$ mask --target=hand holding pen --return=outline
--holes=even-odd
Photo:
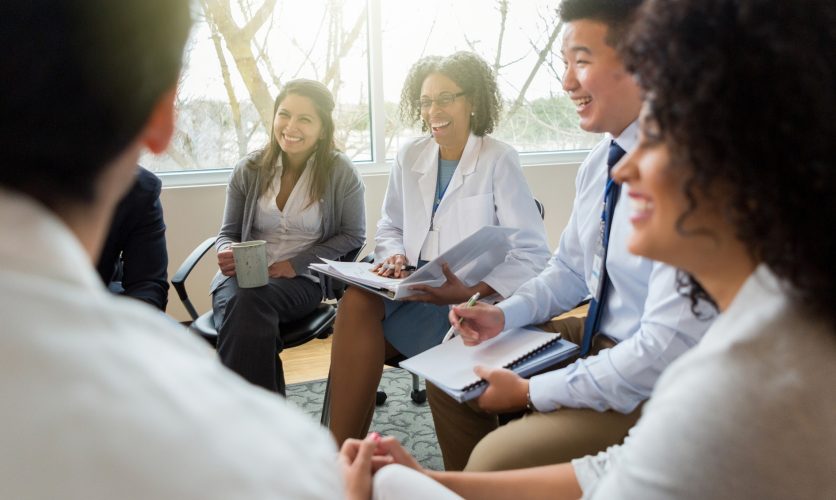
[[[504,329],[505,320],[503,311],[496,306],[479,302],[469,308],[466,304],[455,306],[450,310],[448,317],[453,329],[458,331],[465,345],[474,346],[499,334]]]
[[[443,338],[442,343],[452,339],[456,332],[457,328],[461,328],[461,324],[463,323],[464,319],[460,319],[453,316],[453,313],[451,309],[450,316],[452,325]],[[472,296],[470,298],[463,306],[465,309],[473,307],[476,303],[480,295],[478,291]],[[455,317],[455,323],[453,322]]]

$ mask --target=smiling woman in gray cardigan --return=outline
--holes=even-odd
[[[222,362],[251,382],[284,395],[284,380],[281,361],[277,355],[282,349],[281,324],[301,318],[313,311],[322,299],[322,289],[317,278],[309,272],[308,265],[322,258],[336,259],[362,246],[365,235],[364,185],[347,155],[334,150],[333,97],[324,85],[310,80],[294,80],[287,84],[276,99],[273,128],[269,144],[264,148],[248,155],[235,166],[228,186],[223,222],[216,245],[219,270],[212,283],[214,321],[219,333],[218,350]],[[266,239],[270,280],[267,285],[255,288],[239,288],[230,246],[233,242]]]

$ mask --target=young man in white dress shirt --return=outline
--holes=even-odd
[[[616,203],[606,252],[600,260],[602,245],[602,212],[608,181],[608,164],[617,161],[613,151],[632,151],[637,139],[637,120],[641,104],[639,87],[625,69],[615,48],[641,1],[565,0],[559,9],[565,28],[562,51],[567,66],[562,85],[576,105],[582,130],[608,134],[590,153],[578,172],[573,212],[557,249],[545,271],[519,288],[511,298],[494,306],[481,304],[469,309],[454,307],[450,321],[458,326],[458,318],[466,318],[460,332],[466,342],[479,343],[504,329],[542,323],[572,308],[599,288],[605,291],[590,356],[553,371],[525,380],[507,369],[480,372],[489,382],[488,390],[474,403],[459,404],[428,383],[428,393],[446,469],[479,471],[512,469],[563,462],[597,452],[621,441],[638,418],[642,402],[648,398],[660,373],[675,359],[697,343],[711,322],[694,316],[690,302],[676,293],[676,271],[671,267],[629,254],[625,243],[630,231],[627,197]],[[542,326],[582,345],[582,329],[575,318]],[[496,414],[527,409],[532,413],[499,428]],[[606,262],[607,279],[599,282],[602,269],[597,262]]]
[[[144,147],[156,153],[165,149],[173,133],[175,88],[191,23],[188,0],[91,0],[68,2],[31,0],[0,4],[0,36],[9,50],[0,60],[0,143],[4,162],[0,169],[0,228],[7,237],[0,239],[0,402],[0,498],[125,499],[342,498],[344,494],[334,442],[323,428],[280,398],[254,387],[222,366],[206,343],[143,302],[110,294],[93,268],[117,203],[135,180],[138,156]],[[349,498],[368,498],[368,479],[350,482]]]

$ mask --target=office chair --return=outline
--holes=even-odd
[[[200,316],[189,299],[185,284],[188,276],[199,261],[215,243],[217,236],[208,238],[195,248],[180,266],[170,281],[177,292],[180,300],[192,319],[189,328],[210,343],[213,347],[217,347],[218,334],[214,322],[212,309]],[[282,324],[282,339],[284,349],[299,346],[317,338],[322,339],[328,338],[333,332],[333,324],[336,317],[336,306],[322,301],[314,311],[305,317],[298,320]],[[353,261],[359,253],[363,246],[362,245],[339,259],[345,261]],[[321,418],[323,424],[327,423],[329,403],[328,399],[329,395],[327,391]],[[332,291],[338,300],[342,295],[343,285],[337,282],[332,282]]]
[[[420,384],[420,378],[416,375],[411,373],[412,379],[412,389],[410,393],[411,399],[417,404],[421,404],[425,402],[427,398],[426,393],[426,389],[421,389]],[[399,367],[399,363],[407,358],[403,354],[384,361],[385,366]],[[376,398],[375,402],[377,406],[383,405],[388,397],[384,390],[378,390],[376,394]],[[543,204],[535,198],[534,201],[542,220],[545,216],[545,212]],[[367,256],[364,261],[372,262],[371,256]]]

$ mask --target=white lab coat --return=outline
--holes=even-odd
[[[482,280],[503,297],[508,297],[524,282],[538,275],[550,257],[543,223],[521,169],[517,152],[509,145],[487,136],[480,137],[470,134],[460,161],[436,212],[434,226],[439,232],[439,252],[443,252],[485,225],[497,225],[520,229],[512,239],[512,248],[505,261]],[[417,263],[420,251],[430,229],[437,178],[439,147],[432,137],[423,137],[406,144],[400,149],[391,172],[376,236],[375,256],[380,260],[396,254],[404,254],[410,263]]]

